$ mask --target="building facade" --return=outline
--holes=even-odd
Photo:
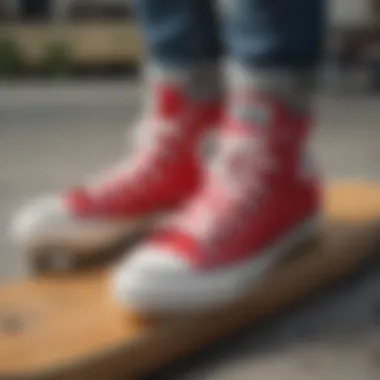
[[[0,10],[2,18],[15,19],[54,19],[76,17],[80,16],[85,17],[98,17],[127,15],[128,11],[128,0],[0,0]],[[379,24],[379,16],[380,0],[328,0],[330,8],[330,25],[345,27],[351,26],[355,27],[372,24]],[[224,0],[218,0],[223,2]]]
[[[97,18],[116,18],[116,19],[130,16],[129,0],[0,0],[0,13],[2,20],[15,21],[13,20],[27,21],[31,20],[36,21],[46,21],[84,18],[82,19]]]

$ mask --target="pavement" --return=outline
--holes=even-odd
[[[10,217],[23,202],[32,197],[67,186],[108,165],[120,156],[128,144],[128,127],[136,117],[140,106],[139,98],[142,90],[135,81],[62,83],[2,83],[0,90],[0,282],[23,277],[28,273],[22,255],[11,244],[6,235]],[[323,295],[309,300],[300,306],[257,327],[253,327],[226,340],[155,376],[150,379],[239,380],[265,379],[270,380],[380,380],[380,262],[374,254],[374,259],[354,276]],[[318,96],[318,121],[312,146],[327,180],[350,178],[380,181],[380,97],[368,96],[336,96],[324,94]]]

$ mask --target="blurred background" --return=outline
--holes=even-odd
[[[38,76],[58,76],[69,75],[82,76],[86,74],[108,75],[116,72],[125,73],[127,67],[135,66],[139,60],[140,52],[140,45],[137,31],[132,18],[128,0],[1,0],[0,17],[1,23],[0,34],[1,38],[0,49],[0,56],[3,57],[0,72],[3,77]]]
[[[0,0],[0,77],[10,78],[69,75],[78,77],[89,76],[125,75],[138,66],[141,49],[141,45],[128,0]],[[331,90],[357,90],[380,91],[380,0],[329,0],[329,19],[327,27],[326,58],[323,84]]]
[[[42,193],[59,190],[112,163],[126,150],[128,125],[132,125],[141,102],[141,91],[138,73],[142,49],[139,33],[127,0],[0,0],[0,283],[21,278],[28,273],[25,258],[11,245],[7,235],[9,220],[17,208],[25,201]],[[375,259],[368,267],[331,292],[289,313],[243,333],[235,338],[153,379],[251,380],[255,378],[273,380],[376,380],[380,379],[380,267]],[[318,98],[318,123],[312,146],[327,179],[353,178],[380,181],[380,0],[329,0],[329,18],[326,34],[326,57],[321,71]]]

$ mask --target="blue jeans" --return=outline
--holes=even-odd
[[[136,16],[140,23],[147,48],[148,57],[153,61],[161,64],[182,67],[217,61],[222,56],[226,56],[230,59],[246,67],[309,68],[318,63],[321,56],[325,15],[325,0],[228,0],[225,7],[220,6],[217,0],[134,0],[133,4]]]

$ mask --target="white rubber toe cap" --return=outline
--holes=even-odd
[[[122,263],[117,269],[112,279],[113,292],[116,298],[121,304],[134,309],[139,312],[164,312],[201,311],[212,308],[222,306],[242,296],[254,286],[260,283],[267,273],[279,259],[315,234],[317,218],[313,216],[296,227],[275,244],[268,247],[260,252],[256,252],[247,260],[231,265],[202,271],[186,261],[185,256],[178,252],[170,252],[160,247],[141,247]]]
[[[69,214],[62,203],[59,197],[51,196],[49,197],[40,198],[24,205],[17,213],[12,221],[10,233],[15,242],[24,245],[28,245],[33,243],[37,243],[42,240],[49,239],[53,234],[58,232],[63,227],[70,224],[71,219]]]
[[[226,270],[203,272],[194,267],[180,254],[153,248],[141,247],[125,260],[116,270],[111,280],[112,291],[116,299],[123,306],[134,309],[139,312],[168,313],[200,311],[215,307],[235,298],[241,270]]]
[[[189,276],[189,268],[186,262],[173,253],[156,249],[145,248],[141,248],[126,258],[116,270],[112,279],[112,291],[116,298],[122,305],[134,308],[138,310],[145,311],[168,309],[178,306],[176,299],[177,294],[172,290],[181,285],[180,279]]]
[[[28,203],[19,210],[12,222],[10,234],[14,241],[18,244],[28,248],[62,248],[86,250],[97,249],[117,241],[125,235],[131,225],[131,221],[118,219],[114,220],[106,219],[79,218],[74,215],[65,206],[61,199],[57,196],[52,196],[39,199]]]

